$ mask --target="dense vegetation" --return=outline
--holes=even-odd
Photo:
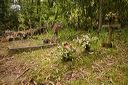
[[[0,85],[128,85],[128,25],[128,0],[0,0]],[[40,29],[43,29],[43,32],[39,33]],[[41,48],[35,48],[41,46]],[[58,28],[60,30],[55,30]]]
[[[127,24],[128,22],[128,1],[126,0],[106,0],[108,1],[100,0],[87,0],[89,1],[83,0],[60,0],[5,0],[7,1],[1,0],[0,3],[1,8],[0,19],[1,19],[0,22],[1,26],[0,28],[6,30],[4,29],[24,30],[22,29],[32,28],[36,29],[38,27],[49,25],[46,27],[49,27],[51,23],[58,21],[58,22],[62,22],[65,27],[67,26],[79,29],[88,29],[96,26],[98,21],[100,21],[101,25],[103,23],[104,25],[105,21],[105,15],[109,13],[110,12],[117,13],[118,18],[119,16],[119,21],[123,26]],[[13,10],[10,8],[13,4],[22,6],[20,11]],[[99,19],[100,18],[102,19]]]

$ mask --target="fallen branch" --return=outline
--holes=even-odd
[[[20,75],[16,78],[16,80],[20,78],[22,76],[28,71],[31,69],[29,68],[27,69]]]
[[[30,50],[34,49],[43,48],[47,48],[58,45],[55,43],[54,44],[50,44],[42,45],[34,46],[22,47],[14,48],[8,47],[9,50],[14,51],[21,50],[32,49]]]

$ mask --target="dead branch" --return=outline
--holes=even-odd
[[[22,76],[28,71],[31,69],[29,68],[27,69],[20,75],[16,78],[16,80],[20,78]]]
[[[30,49],[32,50],[32,49],[45,48],[49,48],[53,46],[54,46],[58,45],[55,43],[53,44],[48,44],[44,45],[34,46],[23,47],[13,48],[9,47],[7,48],[11,51],[23,50]]]

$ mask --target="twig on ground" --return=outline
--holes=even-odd
[[[28,71],[31,69],[29,68],[27,69],[20,75],[16,78],[16,80],[20,78],[22,76]]]

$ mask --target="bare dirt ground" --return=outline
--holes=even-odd
[[[20,60],[19,60],[11,54],[9,53],[8,46],[10,46],[10,43],[0,43],[0,85],[13,85],[17,84],[22,81],[24,81],[27,79],[24,77],[22,77],[22,79],[19,78],[22,76],[24,76],[24,75],[28,70],[29,72],[29,68],[30,66],[25,64],[25,63]],[[16,45],[20,45],[16,42],[14,42],[18,44]]]
[[[36,45],[37,43],[39,44],[42,42],[38,41],[40,42],[35,42],[31,40],[26,40],[24,41],[18,41],[7,43],[0,43],[0,85],[34,85],[36,84],[32,78],[27,76],[26,74],[29,73],[30,70],[35,68],[39,66],[36,64],[39,60],[38,58],[38,61],[33,60],[35,59],[32,60],[28,58],[28,60],[26,56],[24,57],[26,58],[22,57],[25,55],[22,55],[22,53],[20,57],[14,56],[18,54],[15,54],[10,53],[9,49],[7,48],[10,46],[15,48],[16,47],[20,47]],[[48,54],[44,54],[44,56],[50,55]],[[31,62],[29,62],[29,63],[25,60],[26,59]],[[30,52],[32,52],[31,50]],[[20,56],[20,52],[19,54]]]

